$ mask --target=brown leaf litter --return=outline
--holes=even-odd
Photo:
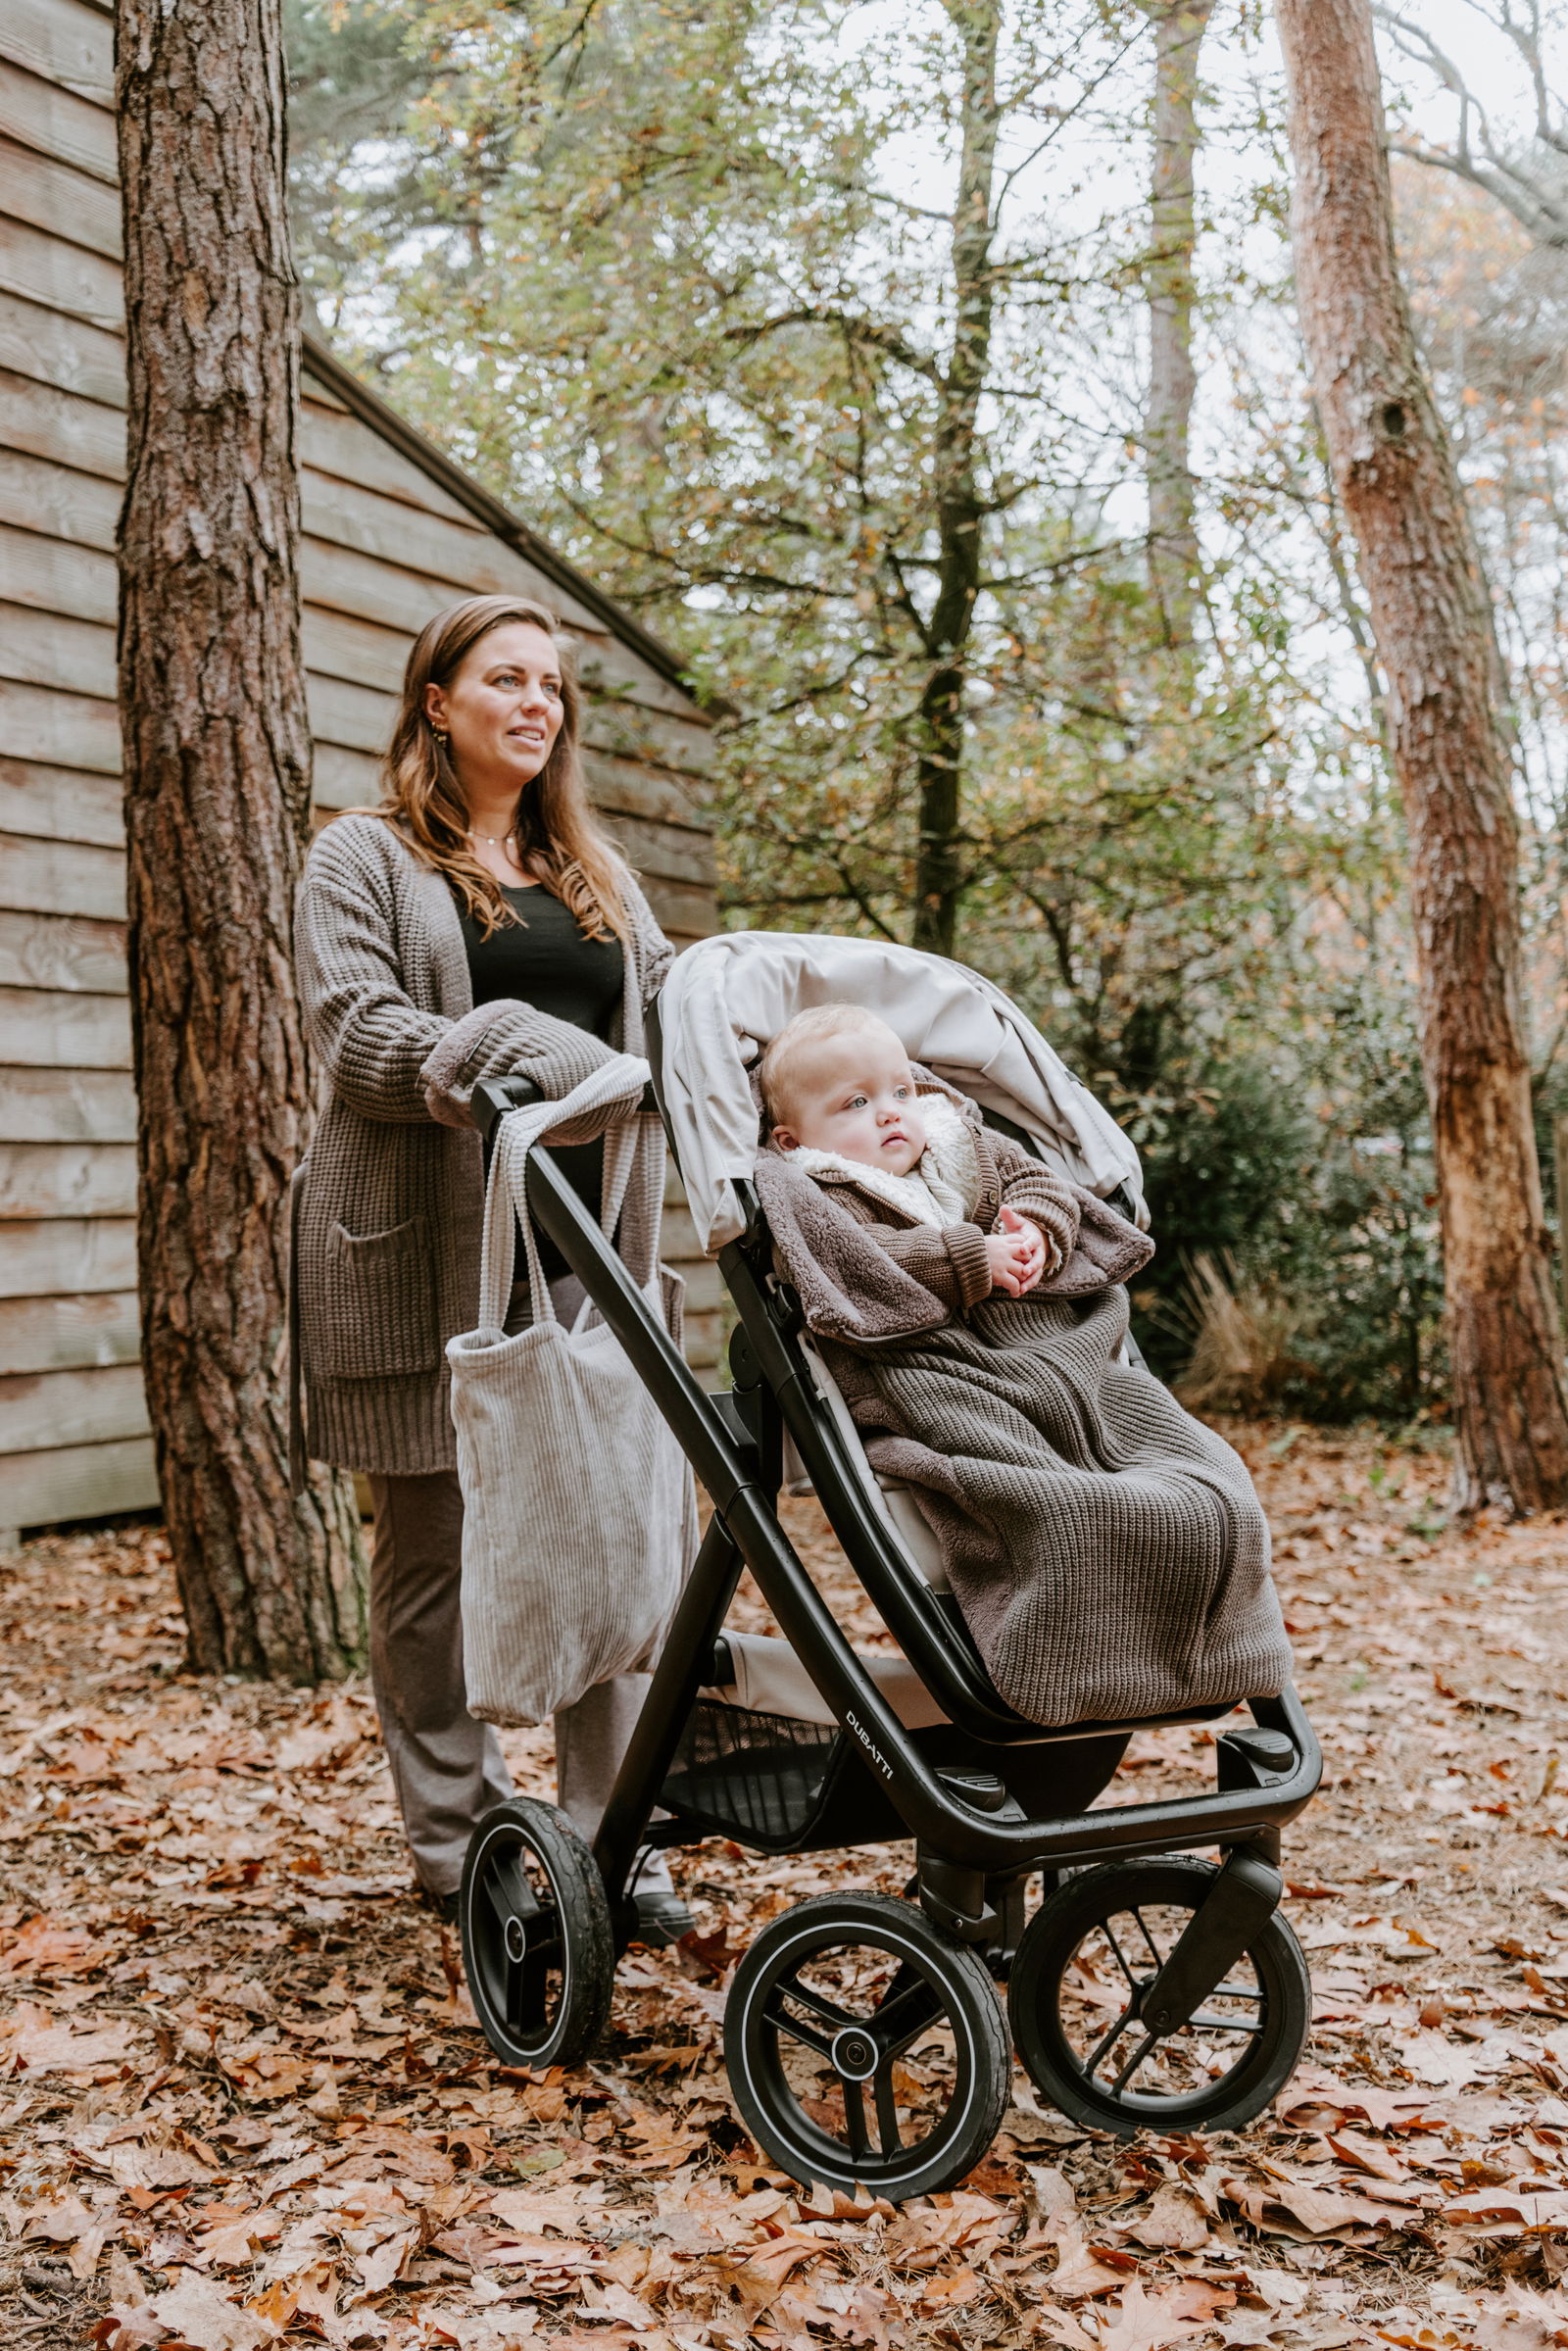
[[[764,1920],[816,1890],[904,1884],[908,1860],[896,1847],[770,1864],[720,1842],[675,1857],[701,1931],[679,1953],[627,1955],[604,2050],[576,2075],[522,2079],[492,2064],[464,1993],[453,1938],[413,1903],[365,1687],[303,1692],[187,1676],[163,1541],[153,1530],[41,1541],[0,1569],[9,1672],[0,1724],[0,2299],[7,2347],[254,2351],[272,2345],[710,2351],[1050,2345],[1146,2351],[1168,2345],[1396,2345],[1531,2351],[1568,2339],[1568,1788],[1558,1789],[1568,1654],[1568,1531],[1557,1523],[1444,1529],[1440,1458],[1264,1429],[1232,1431],[1255,1467],[1277,1535],[1278,1574],[1329,1783],[1286,1843],[1291,1912],[1313,1966],[1317,2018],[1310,2056],[1273,2113],[1240,2135],[1115,2143],[1044,2109],[1021,2074],[999,2146],[960,2189],[903,2207],[795,2186],[761,2160],[732,2112],[718,2049],[723,1977]],[[1212,1732],[1171,1731],[1138,1739],[1122,1784],[1154,1793],[1205,1759]],[[843,1620],[874,1633],[808,1502],[792,1514]],[[529,1734],[510,1741],[523,1788],[549,1793],[548,1741]]]

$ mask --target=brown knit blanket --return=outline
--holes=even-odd
[[[1069,1297],[1046,1288],[1016,1301],[999,1294],[956,1319],[932,1298],[921,1305],[904,1294],[908,1278],[822,1188],[767,1153],[757,1178],[780,1258],[802,1295],[808,1325],[815,1304],[842,1333],[844,1303],[856,1305],[856,1342],[820,1329],[817,1340],[879,1471],[908,1481],[936,1534],[956,1598],[1000,1693],[1025,1718],[1052,1727],[1092,1720],[1128,1720],[1278,1692],[1290,1677],[1290,1654],[1270,1571],[1268,1528],[1244,1463],[1145,1370],[1117,1361],[1129,1321],[1125,1288],[1087,1288],[1082,1257]]]

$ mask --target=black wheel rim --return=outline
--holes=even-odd
[[[786,1940],[749,1987],[742,2032],[749,2084],[771,2126],[806,2177],[894,2185],[934,2161],[955,2125],[970,2111],[978,2056],[969,2023],[932,1956],[892,1928],[817,1927]]]
[[[566,2007],[570,1991],[570,1953],[562,1930],[558,1891],[543,1860],[514,1826],[498,1826],[474,1862],[469,1912],[471,1987],[476,2002],[507,2042],[520,2053],[546,2049]]]
[[[1067,1949],[1056,1981],[1049,2030],[1059,2060],[1096,2102],[1132,2120],[1173,2127],[1236,2098],[1247,2077],[1267,2057],[1271,2024],[1267,1982],[1250,1954],[1244,1954],[1186,2025],[1165,2035],[1150,2032],[1141,2021],[1142,2004],[1175,1942],[1192,1919],[1192,1908],[1177,1902],[1157,1900],[1119,1904],[1090,1926]]]

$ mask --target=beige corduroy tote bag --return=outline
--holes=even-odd
[[[523,1191],[529,1151],[555,1131],[620,1102],[626,1109],[607,1130],[602,1228],[612,1238],[623,1211],[623,1256],[657,1315],[666,1312],[657,1250],[663,1152],[659,1121],[635,1112],[649,1074],[646,1062],[618,1054],[561,1101],[536,1103],[506,1117],[498,1127],[488,1181],[477,1329],[453,1339],[447,1348],[465,1512],[462,1582],[465,1671],[469,1711],[480,1719],[511,1726],[538,1724],[605,1679],[648,1665],[665,1631],[696,1543],[695,1498],[689,1464],[616,1339],[589,1303],[569,1329],[559,1320],[544,1280]],[[533,1320],[510,1337],[505,1330],[517,1224],[524,1234]]]

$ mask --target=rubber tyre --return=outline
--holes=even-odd
[[[977,1952],[945,1938],[918,1908],[892,1895],[821,1896],[796,1906],[766,1927],[741,1962],[728,1994],[724,2031],[725,2057],[735,2105],[764,2155],[800,2181],[852,2189],[858,2184],[892,2201],[947,2190],[963,2178],[990,2148],[1008,2104],[1012,2066],[997,1989]],[[803,2005],[797,1978],[811,1961],[858,1948],[890,1958],[896,1971],[884,1994],[886,2049],[864,2034],[857,2051],[860,2013],[833,2003],[837,2024],[819,1999],[804,2032],[798,2018],[780,2032],[786,2000]],[[898,2116],[893,2065],[946,2023],[953,2033],[952,2092],[936,2092],[941,2111],[931,2129],[906,2145]],[[789,2043],[818,2053],[820,2074],[832,2070],[844,2106],[844,2125],[835,2129],[808,2113],[783,2063]],[[829,2052],[829,2038],[847,2062],[863,2070],[847,2076]],[[852,2094],[864,2144],[857,2149],[850,2117]],[[874,2003],[864,2021],[872,2025],[881,2011]]]
[[[460,1914],[464,1962],[471,1998],[487,2042],[505,2064],[520,2068],[572,2067],[594,2049],[608,2022],[612,1996],[615,1952],[608,1900],[590,1847],[568,1816],[542,1800],[513,1799],[486,1812],[470,1837],[461,1889]]]
[[[1075,1953],[1108,1919],[1160,1906],[1192,1913],[1200,1906],[1218,1872],[1212,1864],[1192,1857],[1168,1856],[1101,1865],[1065,1879],[1035,1914],[1018,1948],[1008,1987],[1008,2013],[1019,2056],[1040,2093],[1072,2121],[1129,2137],[1141,2127],[1175,2132],[1241,2129],[1262,2111],[1291,2078],[1305,2047],[1311,2020],[1311,1987],[1306,1963],[1292,1929],[1276,1911],[1225,1980],[1251,1975],[1248,2002],[1255,2006],[1256,2024],[1248,2029],[1250,2043],[1221,2077],[1186,2093],[1147,2094],[1128,2086],[1120,2091],[1086,2072],[1062,2020],[1063,1986]],[[1139,1954],[1148,1970],[1139,1983],[1152,1982],[1153,1962],[1146,1951]],[[1173,1935],[1159,1947],[1168,1954]]]

